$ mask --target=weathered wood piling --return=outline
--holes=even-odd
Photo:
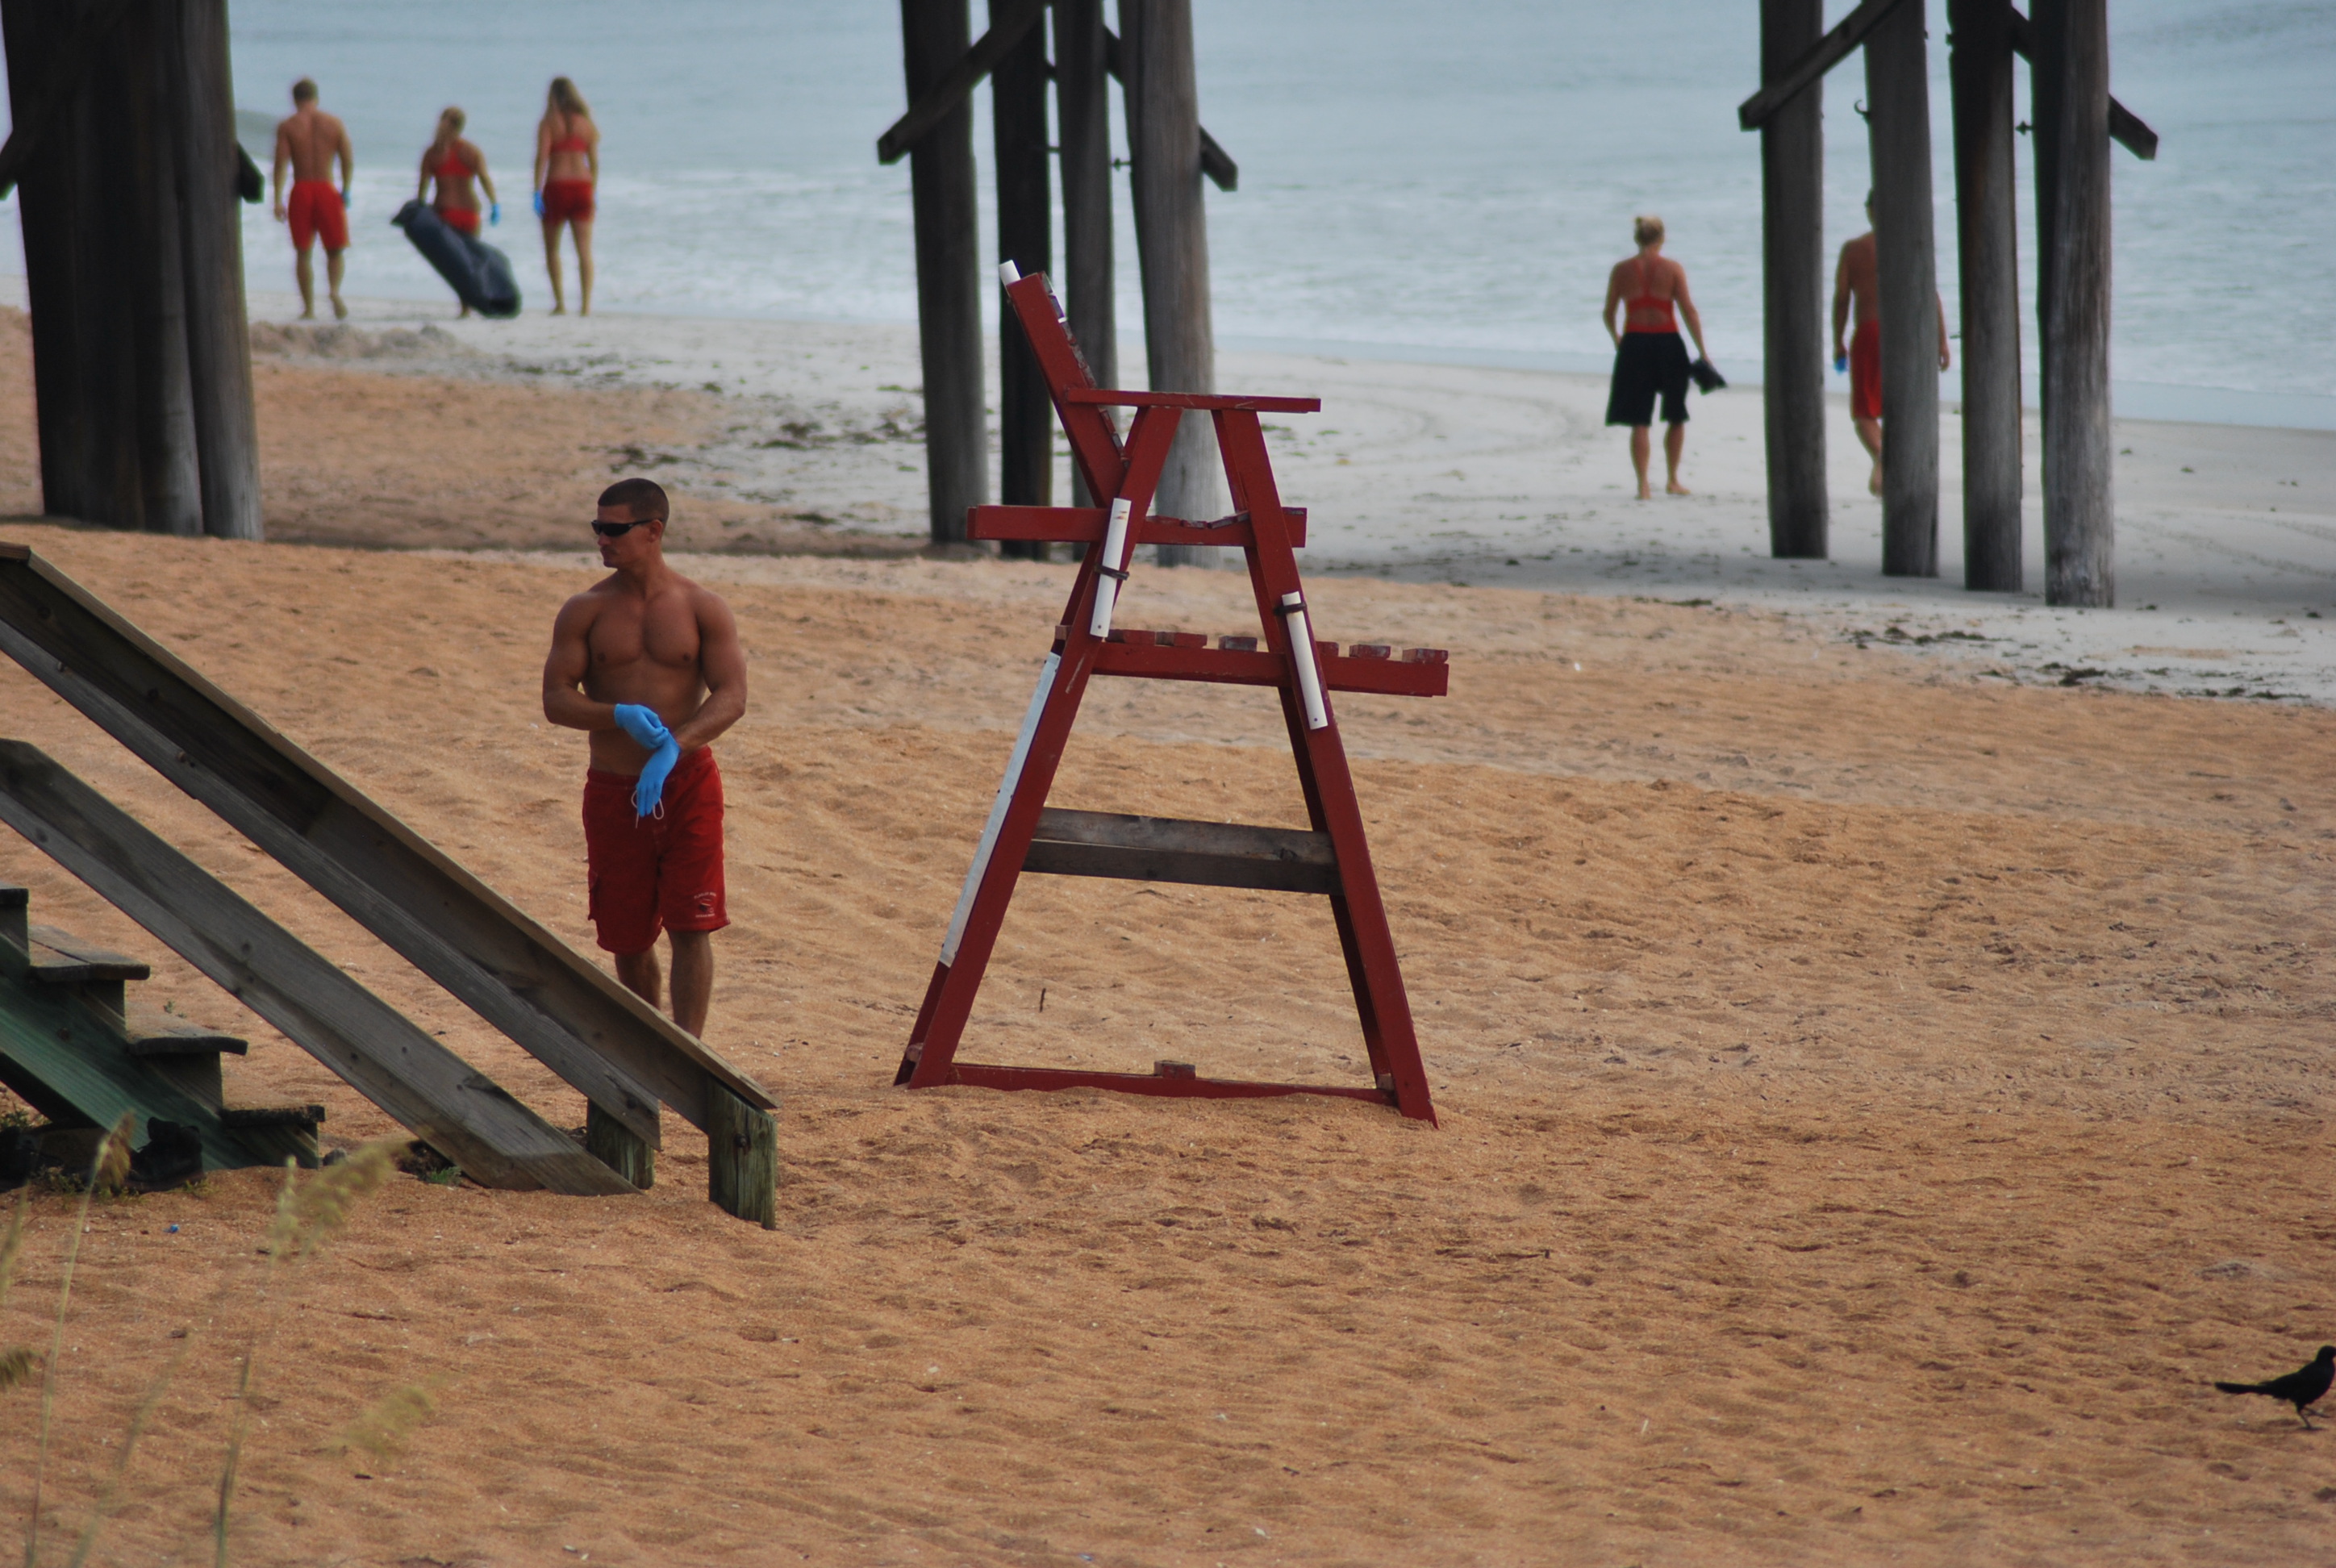
[[[1120,0],[1136,238],[1142,275],[1149,385],[1154,390],[1207,394],[1215,391],[1213,337],[1191,0]],[[1212,427],[1202,419],[1183,420],[1153,504],[1158,513],[1202,521],[1222,513],[1224,493]],[[1201,554],[1197,546],[1158,546],[1161,564],[1190,563]]]
[[[1825,472],[1825,288],[1827,271],[1823,230],[1822,80],[1785,102],[1760,127],[1764,196],[1765,412],[1771,552],[1777,559],[1825,559],[1828,550],[1829,505]],[[1763,84],[1775,84],[1823,35],[1822,0],[1761,0],[1761,62]]]
[[[998,262],[1012,262],[1022,275],[1052,271],[1052,151],[1048,139],[1048,60],[1046,30],[1042,19],[1032,19],[999,58],[992,73],[993,117]],[[1054,412],[1038,363],[1010,310],[999,310],[1000,430],[999,498],[1005,504],[1052,504]],[[1025,9],[1019,0],[988,0],[991,30],[994,34]],[[1048,547],[1041,542],[1007,541],[1001,554],[1044,559]]]
[[[1867,35],[1864,46],[1879,296],[1883,393],[1883,573],[1891,576],[1936,577],[1939,496],[1939,294],[1936,277],[1924,0],[1899,0]]]
[[[1954,143],[1960,297],[1964,561],[1967,589],[2013,593],[2022,589],[2022,435],[2014,142],[2014,83],[2009,7],[2000,0],[1948,0],[1951,95]]]
[[[44,511],[104,526],[258,539],[262,530],[242,275],[224,0],[83,0],[57,5],[7,0],[0,7],[15,118],[0,165],[0,190],[17,185],[33,330]]]
[[[960,96],[910,147],[931,539],[936,545],[963,541],[968,510],[988,501],[980,310],[984,269],[981,265],[970,102]],[[964,58],[970,44],[967,0],[900,0],[908,100],[918,104]]]

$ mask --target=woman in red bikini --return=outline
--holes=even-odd
[[[1637,255],[1617,263],[1611,271],[1603,317],[1617,351],[1605,424],[1631,427],[1630,452],[1637,476],[1639,500],[1651,499],[1649,479],[1651,423],[1659,393],[1667,426],[1668,494],[1689,494],[1679,479],[1690,364],[1679,336],[1674,305],[1694,337],[1698,356],[1705,354],[1699,316],[1691,299],[1683,267],[1660,255],[1666,233],[1660,218],[1642,215],[1634,221]],[[1624,307],[1624,324],[1617,329],[1617,307]]]
[[[484,190],[489,222],[499,222],[499,202],[482,150],[460,135],[467,122],[463,110],[451,106],[442,112],[433,141],[422,155],[416,200],[426,198],[433,182],[436,189],[432,207],[446,226],[474,238],[480,234],[482,215],[480,190]],[[461,314],[468,317],[471,308],[465,304]]]
[[[594,275],[590,246],[599,166],[599,132],[585,102],[570,79],[561,76],[551,81],[545,113],[539,126],[534,169],[537,208],[542,222],[549,274],[555,302],[551,315],[566,313],[559,246],[560,229],[565,225],[573,235],[579,281],[579,314],[589,315]]]

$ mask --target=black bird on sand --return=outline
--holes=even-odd
[[[2215,1382],[2214,1387],[2222,1393],[2238,1395],[2261,1395],[2293,1404],[2306,1429],[2314,1429],[2306,1408],[2327,1394],[2336,1378],[2336,1346],[2323,1345],[2313,1360],[2293,1372],[2259,1383]]]

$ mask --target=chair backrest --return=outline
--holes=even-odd
[[[1106,411],[1096,405],[1066,404],[1063,394],[1071,389],[1095,389],[1094,376],[1066,324],[1061,309],[1044,274],[1030,274],[1005,287],[1039,365],[1088,493],[1095,504],[1104,505],[1119,493],[1125,481],[1126,462],[1120,440]]]

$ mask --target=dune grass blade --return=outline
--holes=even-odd
[[[391,1389],[353,1421],[343,1436],[346,1446],[360,1449],[384,1463],[394,1459],[402,1451],[410,1432],[435,1412],[435,1402],[428,1388],[420,1384],[405,1384]]]
[[[6,1235],[0,1239],[0,1307],[5,1307],[26,1230],[29,1202],[29,1193],[19,1195]],[[42,1362],[37,1351],[27,1346],[0,1346],[0,1390],[28,1380]]]
[[[0,1307],[4,1307],[8,1296],[17,1261],[22,1251],[28,1219],[29,1192],[20,1193],[6,1236],[0,1239]]]
[[[72,1290],[81,1243],[86,1232],[89,1208],[101,1181],[111,1172],[115,1184],[127,1168],[129,1142],[134,1132],[134,1115],[127,1112],[102,1141],[71,1229],[62,1275],[51,1349],[44,1377],[32,1499],[26,1535],[24,1568],[37,1568],[44,1485],[56,1386]]]
[[[117,1461],[71,1558],[69,1568],[83,1568],[111,1513],[135,1448],[167,1389],[187,1356],[195,1338],[190,1327],[175,1352],[154,1378],[124,1434]]]
[[[277,1269],[314,1252],[347,1223],[357,1203],[379,1186],[394,1169],[394,1158],[407,1140],[388,1139],[364,1145],[338,1165],[328,1166],[306,1183],[300,1182],[297,1166],[287,1159],[285,1180],[267,1239],[268,1266],[261,1283],[262,1320],[242,1361],[236,1398],[236,1411],[220,1477],[214,1523],[215,1568],[227,1568],[231,1510],[262,1350],[281,1316],[282,1301],[273,1288]]]

